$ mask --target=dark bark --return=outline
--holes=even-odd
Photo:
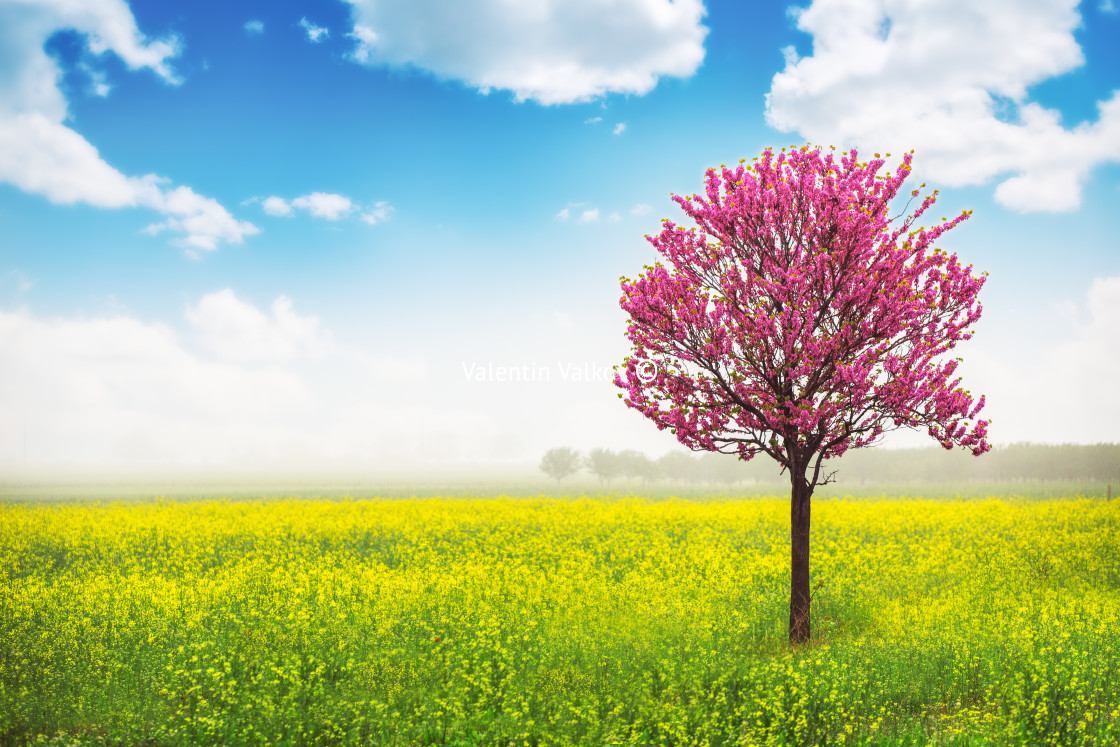
[[[810,637],[810,606],[811,598],[809,561],[810,557],[810,506],[812,487],[804,476],[804,470],[799,471],[795,469],[791,474],[792,489],[791,502],[791,588],[789,630],[789,640],[792,645],[808,641]]]

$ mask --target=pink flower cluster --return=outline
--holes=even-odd
[[[747,460],[762,450],[800,477],[815,463],[810,484],[817,484],[821,461],[875,442],[885,431],[901,427],[924,428],[947,449],[960,444],[978,455],[989,450],[986,420],[975,420],[985,399],[974,400],[955,375],[958,359],[943,360],[982,314],[977,296],[986,278],[933,245],[940,236],[970,216],[970,210],[930,228],[914,226],[936,199],[935,190],[909,215],[890,216],[890,204],[911,171],[912,154],[905,154],[895,173],[879,174],[885,159],[859,163],[855,149],[836,160],[834,153],[806,146],[776,153],[768,148],[749,165],[707,170],[706,197],[672,197],[697,225],[687,230],[665,219],[660,235],[648,238],[668,263],[650,266],[635,280],[621,278],[621,306],[630,316],[626,333],[634,348],[622,367],[616,367],[615,384],[625,390],[625,401],[691,448],[735,452]]]

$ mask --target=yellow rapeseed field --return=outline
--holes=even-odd
[[[0,506],[0,742],[70,744],[557,744],[1120,744],[1120,503],[1095,500],[816,500],[812,510],[813,642],[793,651],[786,641],[789,589],[789,498],[697,501],[608,496],[595,498],[209,501]]]

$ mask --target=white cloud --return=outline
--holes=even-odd
[[[613,135],[619,135],[623,133],[626,129],[626,124],[622,122],[617,123],[613,130]]]
[[[559,220],[564,221],[568,220],[570,216],[570,211],[567,207],[562,209],[556,214],[555,219]]]
[[[238,299],[230,288],[201,297],[197,306],[187,308],[186,318],[197,334],[201,346],[222,360],[242,363],[273,362],[292,360],[305,353],[318,358],[332,347],[330,336],[321,329],[319,319],[315,317],[302,317],[295,313],[290,299],[282,295],[273,302],[269,316],[252,305]]]
[[[305,30],[309,40],[313,43],[317,43],[323,40],[329,36],[329,28],[318,26],[310,22],[304,17],[299,21],[299,26]]]
[[[375,58],[373,51],[379,40],[378,34],[371,29],[360,25],[355,25],[353,31],[345,35],[355,40],[357,44],[350,54],[352,60],[361,64],[370,64]]]
[[[248,20],[243,26],[244,30],[250,35],[259,35],[264,33],[264,23],[259,20]]]
[[[369,209],[360,216],[363,221],[371,225],[388,221],[395,209],[386,201],[378,201],[372,205]]]
[[[458,434],[472,431],[472,443],[488,443],[491,429],[484,413],[459,411],[451,401],[428,408],[399,404],[430,390],[428,366],[424,358],[380,357],[335,344],[317,318],[296,314],[290,301],[281,296],[264,312],[225,290],[205,296],[187,310],[187,333],[121,313],[95,318],[43,318],[26,311],[0,310],[0,459],[0,464],[39,464],[269,464],[280,468],[307,465],[321,468],[345,457],[353,465],[370,456],[384,464],[431,453],[428,435],[442,428]]]
[[[291,205],[281,198],[276,196],[271,196],[262,201],[262,209],[269,215],[281,217],[291,215],[294,211]]]
[[[980,4],[966,0],[940,0],[916,4],[897,0],[869,3],[859,0],[817,0],[797,14],[797,27],[813,36],[813,55],[800,59],[790,51],[785,70],[774,76],[766,107],[767,123],[781,131],[796,132],[819,145],[859,146],[862,153],[915,151],[915,166],[924,178],[946,186],[982,184],[1001,178],[994,197],[1005,206],[1018,211],[1067,211],[1079,207],[1081,188],[1090,170],[1099,164],[1120,161],[1120,90],[1098,105],[1098,120],[1069,128],[1062,126],[1059,113],[1029,100],[1027,92],[1032,85],[1076,69],[1085,61],[1073,33],[1081,22],[1076,0],[991,0]]]
[[[113,88],[108,84],[106,75],[104,71],[94,69],[84,62],[82,62],[77,65],[90,79],[89,93],[100,98],[106,98]]]
[[[297,208],[308,211],[313,217],[321,218],[331,221],[337,221],[357,210],[361,210],[360,206],[347,197],[340,194],[317,192],[295,198],[289,202],[278,196],[271,196],[262,201],[262,209],[269,215],[283,217],[292,215]],[[395,208],[386,201],[377,201],[358,215],[367,224],[373,225],[390,220]]]
[[[602,117],[595,117],[584,120],[584,124],[594,124],[598,123],[602,121]]]
[[[1078,371],[1076,376],[1084,381],[1085,386],[1081,387],[1088,411],[1092,411],[1092,397],[1107,397],[1114,413],[1113,417],[1106,419],[1113,424],[1120,422],[1120,392],[1113,391],[1106,393],[1104,389],[1115,390],[1115,387],[1101,387],[1096,385],[1103,373],[1120,371],[1120,277],[1095,278],[1086,295],[1085,304],[1087,318],[1083,321],[1074,320],[1074,334],[1059,346],[1056,355],[1051,358],[1055,363]]]
[[[636,216],[642,216],[648,214],[652,209],[650,205],[639,203],[630,210],[630,214]]]
[[[312,216],[334,221],[339,219],[350,212],[353,208],[353,202],[348,198],[338,194],[315,192],[292,200],[292,206],[309,211]]]
[[[142,200],[150,200],[160,191],[155,177],[131,178],[123,175],[100,158],[96,149],[78,133],[38,112],[27,112],[0,116],[0,178],[27,192],[43,195],[55,203],[64,204],[84,202],[97,207],[116,208],[136,205]]]
[[[25,312],[0,312],[0,406],[8,423],[18,422],[31,433],[32,453],[43,457],[111,460],[121,442],[148,443],[145,449],[171,461],[187,453],[196,458],[215,458],[242,437],[279,413],[307,408],[310,398],[308,390],[295,374],[273,368],[256,370],[203,360],[187,351],[170,328],[124,316],[89,319],[39,319]],[[0,435],[11,443],[11,431]],[[223,434],[230,427],[239,433]]]
[[[84,203],[103,208],[144,207],[163,213],[167,219],[150,227],[153,234],[165,229],[185,234],[174,242],[193,251],[215,249],[220,241],[238,243],[259,230],[250,223],[235,220],[217,201],[195,194],[189,187],[167,188],[168,180],[151,174],[140,177],[126,176],[101,159],[97,149],[81,135],[63,124],[67,116],[67,104],[58,84],[63,74],[56,61],[43,50],[47,39],[59,30],[69,29],[85,35],[88,50],[97,56],[112,51],[131,69],[149,68],[170,85],[181,82],[168,61],[179,53],[179,40],[174,37],[149,41],[138,29],[128,6],[120,0],[92,0],[76,4],[59,1],[27,5],[0,4],[0,48],[4,50],[5,64],[0,65],[0,180],[59,204]],[[106,95],[110,91],[102,71],[88,69],[95,95]]]
[[[167,191],[157,190],[147,195],[150,199],[143,203],[158,210],[169,217],[165,221],[148,226],[145,230],[154,235],[164,230],[169,230],[186,234],[183,238],[175,239],[174,243],[190,250],[195,249],[211,251],[217,248],[218,242],[241,243],[243,236],[257,234],[259,229],[249,223],[235,220],[217,201],[194,193],[190,188],[181,186]]]
[[[1113,14],[1117,13],[1118,8],[1114,0],[1100,0],[1098,7],[1101,12],[1109,14]]]
[[[987,395],[984,416],[993,420],[992,438],[1002,444],[1016,441],[1093,443],[1117,441],[1117,425],[1120,421],[1120,390],[1108,384],[1120,368],[1120,277],[1096,278],[1080,303],[1057,304],[1056,313],[1066,324],[1054,339],[1040,339],[1036,327],[1018,329],[1022,344],[1004,342],[999,353],[981,348],[964,352],[961,372],[970,389]]]
[[[375,0],[348,0],[352,6],[353,30],[348,36],[357,42],[351,58],[368,65],[415,66],[444,79],[460,80],[486,94],[492,89],[510,90],[518,101],[533,100],[545,105],[585,101],[611,93],[645,94],[654,88],[661,76],[689,77],[698,69],[705,55],[703,43],[708,30],[700,22],[706,12],[702,0],[547,0],[511,3],[506,0],[477,0],[449,3],[438,0],[419,0],[409,3],[386,3]]]
[[[611,212],[608,217],[608,221],[612,223],[621,222],[621,217],[618,212]]]
[[[599,211],[597,207],[592,209],[588,209],[583,211],[578,220],[578,223],[585,223],[597,221],[599,217]]]

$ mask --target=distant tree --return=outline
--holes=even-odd
[[[540,469],[547,475],[555,479],[559,485],[562,479],[576,473],[579,469],[581,461],[579,453],[571,448],[560,447],[551,449],[544,454],[540,464]]]
[[[745,480],[749,476],[742,461],[716,452],[709,452],[700,456],[699,463],[702,475],[709,481],[729,485]]]
[[[590,472],[598,477],[601,483],[610,484],[611,480],[622,474],[622,464],[617,453],[607,449],[597,448],[591,450],[584,464]]]
[[[661,474],[672,480],[684,482],[692,482],[698,478],[698,464],[695,458],[687,454],[677,451],[669,451],[657,460]]]
[[[890,215],[890,204],[911,171],[912,155],[906,154],[894,173],[879,174],[884,159],[860,163],[854,149],[839,160],[807,146],[778,154],[767,148],[751,165],[707,170],[706,197],[672,197],[699,228],[686,229],[666,220],[659,236],[647,238],[670,265],[647,266],[637,280],[622,279],[621,307],[629,316],[626,334],[634,346],[614,384],[626,390],[625,402],[692,449],[733,453],[746,461],[764,452],[788,472],[791,483],[791,578],[789,642],[805,642],[810,636],[810,500],[815,487],[832,480],[823,461],[877,442],[883,432],[902,427],[922,427],[946,449],[962,445],[977,455],[988,451],[986,420],[974,421],[985,400],[975,401],[954,376],[959,360],[941,360],[959,341],[971,338],[969,327],[981,317],[977,295],[985,280],[933,244],[942,234],[970,216],[970,210],[927,229],[915,222],[936,201],[936,190],[911,214]]]
[[[657,465],[644,454],[635,450],[625,450],[617,455],[621,473],[625,478],[642,480],[642,484],[646,484],[657,476]]]

